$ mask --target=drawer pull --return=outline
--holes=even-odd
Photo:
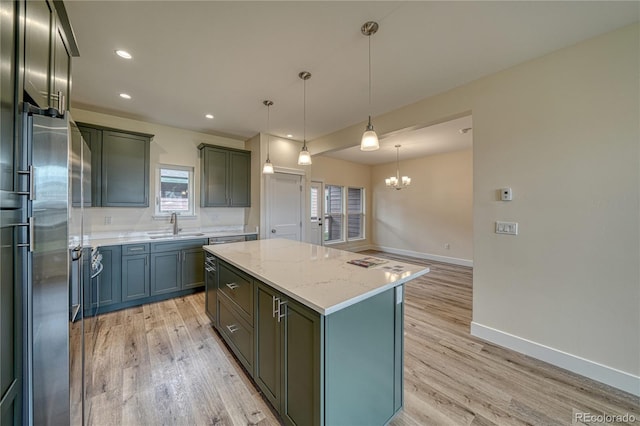
[[[233,333],[239,330],[239,326],[235,324],[230,324],[232,325],[227,325],[226,327],[230,333]]]
[[[134,248],[130,248],[127,250],[132,251],[142,251],[146,248],[142,247],[132,247]]]
[[[231,283],[226,283],[226,285],[229,289],[233,290],[239,287],[239,285],[237,283],[233,282]]]
[[[280,320],[286,316],[286,306],[287,302],[278,300],[277,314],[277,321],[280,322],[282,321]],[[284,308],[284,309],[281,308],[285,307]]]
[[[208,272],[212,272],[215,270],[211,267],[207,266],[205,266],[205,270]]]

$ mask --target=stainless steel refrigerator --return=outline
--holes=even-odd
[[[82,261],[72,262],[84,253],[85,234],[83,221],[87,181],[84,175],[90,176],[88,150],[84,151],[81,135],[66,113],[62,114],[53,109],[42,110],[25,103],[23,110],[23,138],[16,151],[19,195],[21,196],[20,214],[16,247],[25,251],[17,256],[22,259],[23,306],[24,364],[24,423],[39,425],[70,424],[70,398],[84,402],[84,362],[83,351],[75,360],[80,363],[80,387],[70,389],[70,322],[77,311],[82,311]],[[70,265],[77,265],[80,285],[75,288],[70,287]],[[84,327],[78,334],[84,349]],[[81,305],[75,308],[74,301]]]

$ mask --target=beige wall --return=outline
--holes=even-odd
[[[334,248],[356,250],[360,248],[368,248],[372,241],[372,202],[371,177],[371,166],[359,164],[329,157],[317,156],[313,156],[311,170],[311,180],[316,181],[320,181],[326,184],[343,186],[360,187],[365,188],[365,239],[329,245]]]
[[[640,270],[638,265],[640,256],[639,99],[639,32],[637,23],[537,59],[375,118],[376,129],[382,134],[414,125],[430,123],[473,112],[473,212],[474,280],[473,321],[480,329],[493,330],[518,349],[555,362],[553,356],[568,358],[569,368],[640,394]],[[357,139],[362,123],[309,143],[312,154],[344,146],[346,141]],[[518,221],[520,228],[518,237],[494,234],[495,220]],[[514,201],[498,202],[495,192],[505,185],[514,188]]]
[[[396,162],[375,166],[371,172],[373,203],[373,230],[374,244],[385,250],[466,265],[471,265],[473,258],[473,211],[472,207],[473,193],[473,151],[467,150],[435,155],[400,162],[400,174],[410,176],[413,182],[410,187],[401,190],[389,189],[383,179],[396,174]]]
[[[74,120],[118,129],[153,134],[154,136],[150,145],[150,206],[146,208],[89,208],[86,224],[89,232],[119,232],[171,228],[167,219],[154,220],[155,181],[156,165],[161,164],[169,164],[195,167],[195,219],[182,218],[180,226],[185,229],[203,227],[245,224],[245,208],[200,208],[200,162],[197,146],[202,143],[245,149],[245,141],[189,131],[157,124],[128,119],[80,109],[72,108],[71,113]],[[105,225],[105,217],[111,217],[111,225]]]

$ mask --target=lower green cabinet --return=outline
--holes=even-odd
[[[172,252],[153,253],[150,255],[151,277],[151,295],[167,293],[176,291],[180,289],[181,277],[180,251],[170,251]]]
[[[256,291],[256,356],[254,379],[267,398],[279,412],[286,425],[320,425],[322,416],[320,412],[321,398],[321,319],[319,314],[290,299],[266,285],[257,282]]]
[[[181,260],[182,264],[181,277],[182,288],[184,289],[200,287],[204,285],[205,275],[203,266],[204,262],[204,251],[201,246],[208,242],[204,242],[197,247],[188,249],[184,249],[181,253]]]
[[[150,295],[149,254],[141,254],[137,255],[126,255],[122,257],[122,301],[129,301],[147,297]]]
[[[103,268],[102,272],[95,278],[91,278],[91,270],[90,266],[91,254],[89,249],[83,255],[85,264],[84,269],[85,275],[83,279],[84,291],[84,308],[85,316],[92,316],[110,306],[121,302],[121,246],[101,246],[98,251],[103,256],[101,261]]]

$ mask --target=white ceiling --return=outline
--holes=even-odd
[[[269,98],[275,103],[271,110],[271,133],[281,137],[303,138],[303,82],[297,76],[301,70],[311,71],[313,77],[307,81],[307,141],[366,120],[368,113],[367,38],[360,33],[360,26],[369,19],[379,22],[380,30],[372,37],[373,123],[375,116],[599,34],[638,21],[640,2],[586,1],[441,2],[359,1],[348,2],[272,1],[69,1],[65,2],[77,38],[81,56],[73,61],[72,106],[203,132],[248,138],[267,129],[266,110],[261,101]],[[114,54],[115,48],[131,51],[133,59],[127,62]],[[133,97],[128,101],[117,96],[124,91]],[[212,121],[204,117],[208,112],[216,116]]]

